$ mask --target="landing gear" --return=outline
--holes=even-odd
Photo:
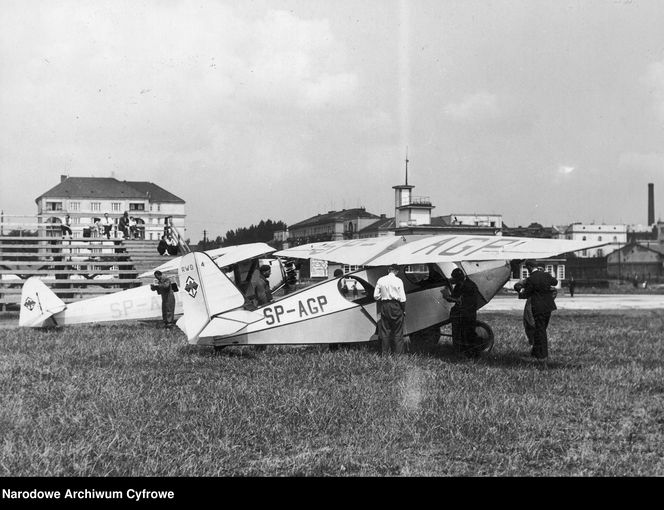
[[[494,345],[494,333],[491,328],[487,323],[477,320],[475,324],[475,328],[476,340],[471,350],[478,354],[481,352],[490,352]],[[441,333],[439,335],[452,338],[452,345],[460,351],[464,351],[466,347],[459,344],[458,340],[454,338],[453,333]]]
[[[214,351],[215,353],[219,353],[228,346],[224,345],[217,345],[215,346],[214,347]]]
[[[475,330],[477,337],[478,344],[476,348],[480,353],[484,351],[489,352],[492,350],[494,343],[494,334],[492,330],[489,325],[481,321],[476,321],[476,325]]]

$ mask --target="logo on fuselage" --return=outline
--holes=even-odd
[[[191,276],[189,276],[186,281],[185,287],[185,291],[193,298],[195,298],[199,286]]]
[[[32,311],[36,303],[33,299],[29,297],[25,300],[24,305],[28,310]]]

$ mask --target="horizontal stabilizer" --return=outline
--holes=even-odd
[[[30,277],[24,284],[22,288],[19,322],[19,327],[41,327],[45,325],[53,315],[62,311],[66,308],[66,304],[59,298],[37,277]]]
[[[239,332],[250,324],[264,319],[264,315],[259,312],[244,310],[235,310],[230,312],[225,313],[221,316],[213,317],[210,323],[199,333],[198,337],[210,337],[227,335]]]

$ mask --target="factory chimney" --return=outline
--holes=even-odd
[[[649,182],[648,187],[648,225],[651,226],[655,223],[654,200],[654,184]]]

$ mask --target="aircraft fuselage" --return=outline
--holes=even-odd
[[[254,312],[263,313],[262,318],[231,334],[214,335],[214,322],[199,335],[196,343],[206,345],[291,344],[314,344],[368,342],[375,333],[378,318],[376,303],[373,298],[373,292],[378,278],[386,274],[386,268],[376,267],[357,271],[344,275],[343,279],[350,279],[362,284],[364,291],[356,296],[343,296],[339,278],[327,280],[285,296],[278,300],[261,307]],[[435,265],[429,276],[436,276],[434,280],[413,281],[401,272],[407,297],[404,331],[406,335],[447,322],[452,304],[443,299],[440,291],[443,286],[448,285],[447,277],[453,268],[461,265],[477,286],[483,299],[480,306],[486,304],[509,279],[510,273],[509,263],[505,261],[483,261],[479,262]],[[222,319],[232,311],[216,316]]]

